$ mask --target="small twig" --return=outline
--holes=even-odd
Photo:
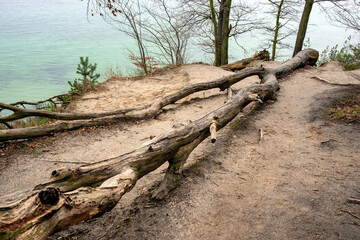
[[[9,104],[10,105],[16,106],[17,105],[21,105],[25,108],[24,104],[29,105],[36,105],[47,102],[51,101],[51,103],[53,99],[56,98],[60,99],[65,96],[69,96],[69,94],[59,94],[61,95],[57,95],[44,100],[39,101],[35,102],[21,101]]]
[[[37,160],[45,162],[60,163],[75,164],[79,164],[86,165],[91,163],[88,162],[79,162],[81,161],[77,162],[73,161],[69,161],[53,160],[49,160],[39,159],[35,159]]]
[[[360,204],[360,199],[354,198],[350,198],[346,201],[349,203],[358,204]]]
[[[347,210],[342,210],[340,211],[345,212],[349,214],[353,217],[359,220],[360,220],[360,217],[351,212]]]

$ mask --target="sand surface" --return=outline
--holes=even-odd
[[[360,84],[360,71],[346,72],[332,64],[320,68],[309,68],[298,70],[281,82],[276,102],[268,103],[248,115],[234,119],[230,124],[219,132],[218,140],[214,145],[207,139],[197,147],[189,158],[184,178],[178,188],[173,191],[166,200],[158,202],[151,200],[150,192],[162,178],[167,164],[141,179],[130,193],[126,194],[112,211],[99,218],[81,223],[55,235],[51,239],[342,239],[360,239],[360,220],[353,216],[360,216],[360,205],[346,203],[349,197],[360,197],[360,125],[347,125],[331,122],[324,118],[324,110],[335,99],[351,88]],[[178,126],[200,118],[223,104],[227,94],[216,89],[194,94],[166,108],[157,118],[138,122],[123,122],[112,126],[62,133],[46,139],[30,153],[17,152],[5,157],[9,163],[0,176],[0,195],[31,188],[42,182],[47,181],[52,170],[59,167],[73,167],[114,157],[136,149],[151,138]],[[162,74],[140,80],[114,80],[106,82],[100,91],[85,95],[71,107],[72,111],[91,112],[112,110],[140,105],[167,95],[193,83],[213,80],[233,73],[212,66],[196,64],[172,69]],[[258,77],[251,77],[237,84],[234,90],[259,82]],[[259,142],[259,128],[264,132],[264,138]],[[280,63],[267,63],[275,66]]]

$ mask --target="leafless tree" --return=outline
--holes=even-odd
[[[188,44],[193,35],[194,29],[193,31],[194,25],[191,23],[194,21],[193,16],[184,16],[181,10],[182,6],[179,3],[165,0],[152,0],[150,5],[144,8],[149,17],[147,21],[141,24],[142,28],[146,30],[146,36],[144,36],[144,40],[150,43],[158,48],[162,55],[169,64],[178,65],[186,62],[186,53]]]
[[[256,12],[258,4],[255,3],[249,4],[241,0],[226,1],[200,0],[181,0],[185,7],[185,15],[190,16],[194,15],[194,24],[196,24],[197,34],[196,39],[198,40],[197,44],[201,46],[206,53],[214,54],[215,65],[219,66],[227,63],[228,59],[228,45],[229,39],[233,38],[240,47],[241,45],[241,41],[239,41],[239,36],[243,34],[260,28],[261,22],[254,13]]]
[[[357,30],[359,26],[360,15],[359,14],[359,8],[360,2],[357,0],[305,0],[304,8],[298,30],[296,42],[294,48],[293,56],[295,56],[302,48],[306,33],[310,15],[312,10],[313,3],[319,3],[326,13],[331,10],[327,8],[326,4],[332,4],[331,8],[334,14],[328,13],[328,16],[330,16],[330,19],[335,20],[335,22],[340,23],[348,27]]]
[[[142,25],[144,12],[141,8],[143,3],[139,0],[133,1],[127,1],[97,0],[88,0],[87,7],[88,5],[88,14],[95,15],[93,14],[98,14],[103,17],[105,21],[113,26],[120,31],[126,34],[135,40],[136,40],[138,51],[140,58],[139,64],[146,74],[148,73],[148,66],[147,59],[148,59],[146,46],[143,37],[143,32]]]
[[[327,14],[332,23],[336,25],[346,26],[347,28],[360,32],[360,1],[358,0],[350,0],[346,1],[332,1],[332,6],[330,9],[326,9],[326,7],[323,7],[323,8]]]
[[[104,20],[129,36],[136,40],[138,49],[139,59],[133,54],[132,55],[146,74],[151,70],[151,62],[154,59],[149,56],[150,51],[156,55],[160,52],[163,60],[169,64],[177,65],[182,64],[186,61],[186,54],[187,46],[193,34],[193,29],[192,18],[184,17],[181,10],[182,5],[176,1],[154,0],[147,1],[143,0],[130,1],[122,0],[88,0],[88,14],[99,14]]]
[[[267,38],[268,44],[266,47],[272,49],[272,53],[271,58],[274,61],[277,56],[278,58],[278,50],[285,48],[291,48],[292,46],[284,41],[288,37],[296,33],[296,30],[293,23],[297,21],[297,7],[299,6],[298,1],[288,0],[268,0],[264,4],[266,9],[265,14],[269,15],[269,19],[265,25],[264,30],[264,34],[269,37]]]

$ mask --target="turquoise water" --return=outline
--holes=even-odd
[[[97,63],[99,72],[104,80],[104,73],[108,67],[119,68],[125,75],[134,67],[129,63],[127,47],[136,51],[136,46],[133,40],[110,26],[99,17],[90,17],[88,22],[86,15],[86,1],[72,0],[0,0],[0,102],[10,103],[21,100],[33,101],[43,99],[69,91],[68,81],[77,77],[76,69],[80,56],[88,56],[91,63]],[[318,10],[314,9],[310,21],[319,25],[309,25],[308,35],[311,40],[311,47],[321,50],[330,45],[341,44],[350,33],[340,28],[336,28],[327,23],[324,16]],[[253,54],[260,47],[262,34],[240,36],[238,40],[248,51],[247,56],[234,42],[230,43],[230,54],[231,60],[237,60]],[[193,58],[189,61],[201,61],[210,62],[211,60],[208,55],[200,53],[197,47],[189,46],[189,53]],[[290,58],[292,51],[286,51],[284,59]],[[289,39],[289,43],[295,42],[295,38]]]
[[[89,56],[90,62],[98,64],[98,71],[103,77],[106,68],[119,66],[122,70],[131,68],[128,59],[128,53],[124,46],[132,45],[131,39],[104,22],[101,18],[89,17],[89,23],[86,17],[86,2],[71,0],[38,0],[34,1],[14,0],[0,0],[1,13],[0,19],[0,101],[8,103],[23,100],[33,101],[47,98],[58,94],[67,92],[69,88],[67,81],[76,78],[76,69],[80,56]]]

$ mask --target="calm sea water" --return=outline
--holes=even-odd
[[[80,56],[89,56],[90,62],[98,64],[98,70],[103,76],[107,67],[113,67],[120,66],[122,70],[131,67],[128,60],[128,53],[125,47],[132,43],[127,36],[116,30],[98,18],[90,18],[88,23],[86,16],[86,3],[75,0],[0,0],[1,13],[0,18],[0,101],[9,103],[20,100],[38,100],[69,91],[69,87],[67,81],[76,78],[76,69]]]
[[[119,67],[125,75],[132,66],[129,62],[127,48],[136,49],[135,43],[125,35],[113,28],[98,17],[90,17],[88,22],[86,15],[86,3],[78,0],[0,0],[0,101],[7,103],[23,100],[32,101],[44,99],[55,95],[67,92],[69,87],[67,82],[77,77],[76,69],[80,56],[89,56],[90,62],[98,64],[98,71],[104,80],[104,73],[108,67]],[[318,22],[321,27],[314,25],[310,26],[308,35],[311,39],[311,46],[320,50],[328,45],[332,46],[343,42],[349,34],[342,29],[333,27],[329,24],[324,24],[325,18],[320,14],[314,13],[311,22]],[[240,42],[249,50],[249,54],[253,54],[261,40],[261,35],[248,35],[240,38]],[[243,51],[232,42],[230,55],[235,59],[239,59],[245,56]],[[198,54],[194,61],[208,61]]]

